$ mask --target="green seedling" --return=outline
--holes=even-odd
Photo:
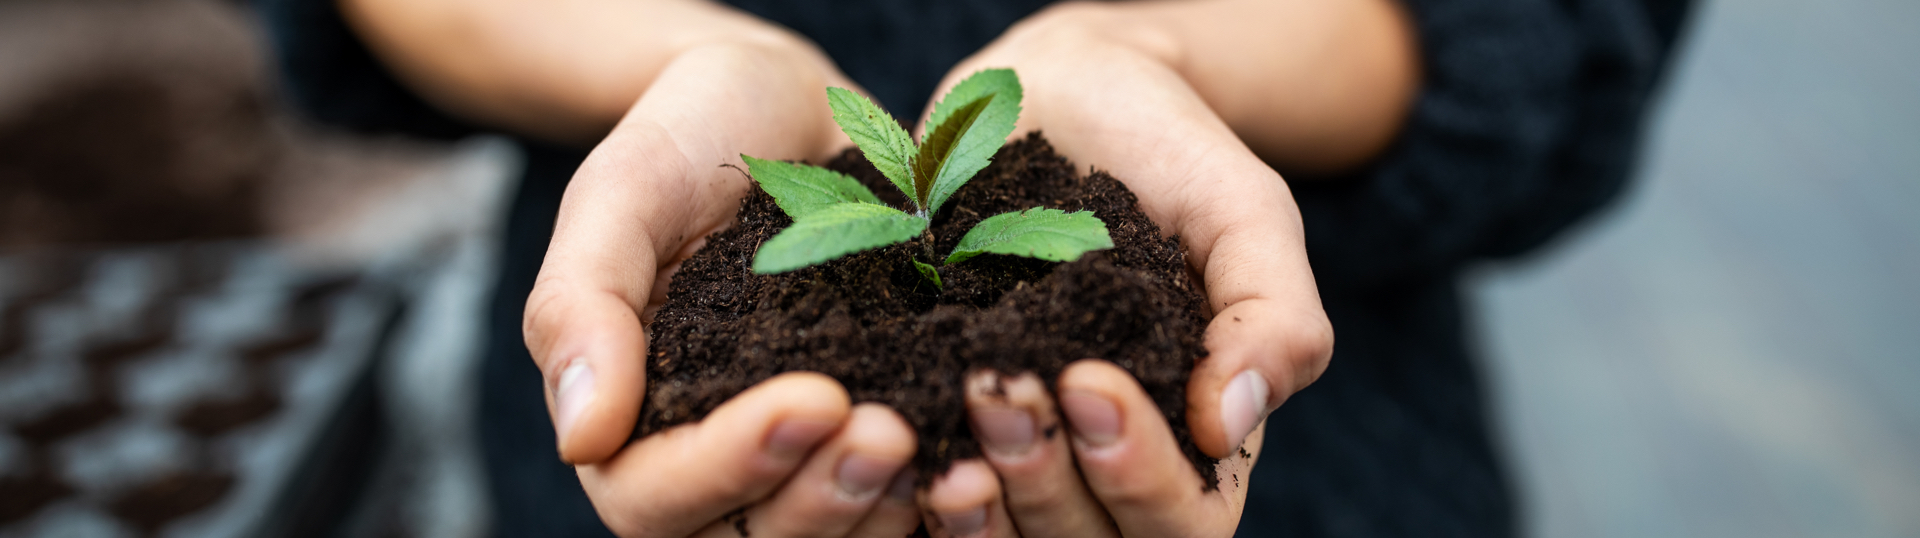
[[[760,245],[752,266],[757,274],[781,273],[833,260],[850,254],[905,242],[928,231],[931,219],[962,185],[984,168],[1011,133],[1021,109],[1022,88],[1012,69],[987,69],[968,77],[936,103],[925,136],[916,144],[898,122],[867,98],[843,88],[826,89],[835,120],[881,173],[910,200],[911,212],[884,205],[858,180],[823,168],[743,156],[753,179],[795,223]],[[941,264],[959,263],[981,254],[1007,254],[1053,261],[1071,261],[1090,251],[1114,247],[1104,223],[1088,211],[1069,212],[1037,207],[988,217],[969,230]],[[938,287],[940,278],[929,251],[929,260],[911,260],[918,271]]]

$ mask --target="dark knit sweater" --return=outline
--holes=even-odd
[[[1512,536],[1515,524],[1514,499],[1489,433],[1480,379],[1466,345],[1456,274],[1465,264],[1533,249],[1619,193],[1633,163],[1648,101],[1688,8],[1685,0],[1404,0],[1418,29],[1425,79],[1398,141],[1373,164],[1346,177],[1292,184],[1305,221],[1309,255],[1339,342],[1328,373],[1273,414],[1241,529],[1242,536]],[[551,232],[560,194],[584,153],[528,143],[529,167],[511,213],[484,374],[481,430],[501,536],[605,535],[570,469],[558,463],[538,375],[520,339],[520,315]],[[918,111],[947,68],[1047,2],[1039,0],[737,0],[733,4],[809,36],[891,111]],[[316,119],[356,130],[452,138],[476,129],[437,112],[397,84],[342,23],[330,0],[261,0],[290,100]]]

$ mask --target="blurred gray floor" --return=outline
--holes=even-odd
[[[1523,528],[1536,537],[1920,537],[1920,29],[1920,3],[1912,0],[1721,0],[1701,5],[1655,124],[1636,186],[1615,211],[1536,259],[1484,271],[1470,287],[1482,328],[1479,335],[1496,389],[1496,411],[1525,501]]]

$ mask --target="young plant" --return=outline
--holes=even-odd
[[[904,242],[926,232],[934,215],[965,182],[986,166],[1011,133],[1021,109],[1022,87],[1010,69],[987,69],[967,77],[936,103],[924,137],[917,145],[899,123],[867,98],[842,88],[826,89],[835,120],[880,172],[910,200],[912,213],[884,205],[857,179],[818,167],[759,159],[743,155],[751,176],[795,223],[760,245],[752,267],[759,275],[785,272],[836,259],[845,255]],[[986,218],[965,234],[953,251],[940,264],[953,264],[986,253],[1023,256],[1052,261],[1071,261],[1089,251],[1113,247],[1105,224],[1088,211],[1071,212],[1037,207]],[[938,286],[939,272],[925,260],[913,259],[915,267]]]

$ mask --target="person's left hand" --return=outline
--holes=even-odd
[[[942,91],[983,67],[1013,67],[1023,82],[1025,97],[1017,133],[1041,129],[1060,154],[1110,172],[1136,194],[1145,213],[1186,247],[1191,270],[1201,277],[1214,316],[1205,333],[1209,356],[1197,363],[1188,388],[1187,424],[1199,449],[1220,459],[1218,489],[1209,491],[1179,447],[1160,411],[1128,373],[1105,361],[1085,360],[1072,365],[1059,376],[1056,402],[1031,374],[1005,380],[1003,397],[985,389],[994,373],[975,373],[967,397],[973,428],[986,456],[959,462],[920,496],[935,536],[1230,536],[1238,525],[1266,414],[1319,376],[1331,355],[1333,338],[1306,256],[1300,215],[1285,181],[1253,151],[1178,70],[1179,47],[1158,48],[1152,28],[1128,27],[1126,19],[1101,16],[1100,7],[1078,5],[1052,9],[1024,22],[948,73]]]

